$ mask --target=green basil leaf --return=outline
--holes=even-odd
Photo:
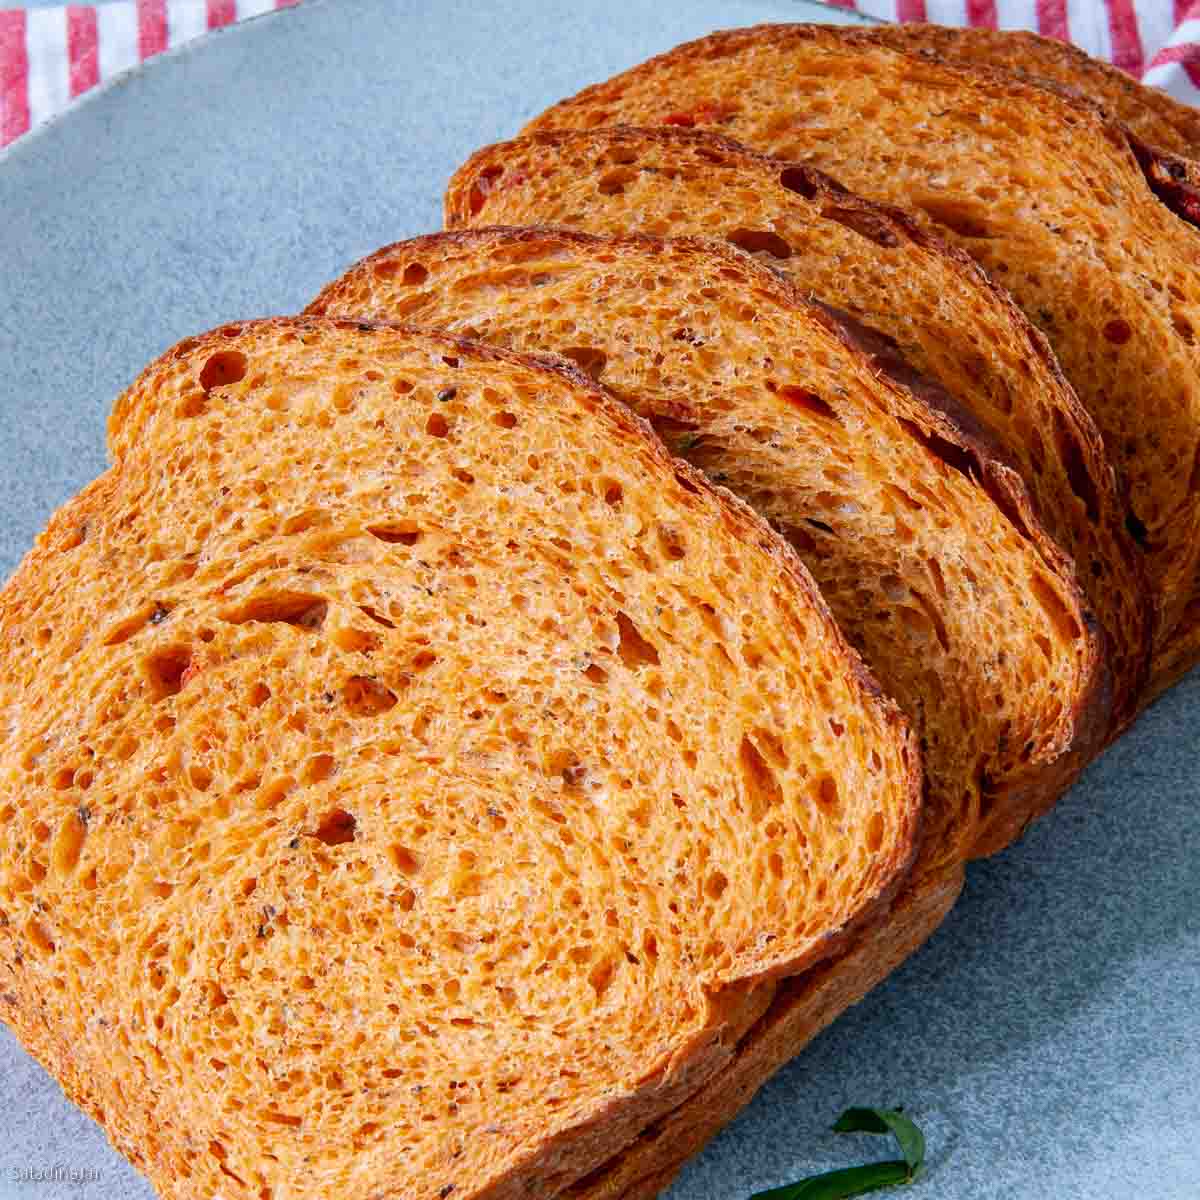
[[[919,1128],[903,1113],[902,1109],[851,1108],[844,1111],[832,1128],[836,1133],[865,1132],[880,1134],[891,1132],[897,1142],[914,1179],[922,1169],[925,1155],[924,1138]]]
[[[844,1200],[910,1182],[910,1170],[905,1162],[894,1160],[841,1169],[808,1178],[799,1182],[755,1194],[750,1200]]]
[[[807,1178],[787,1185],[754,1194],[749,1200],[846,1200],[890,1187],[913,1183],[922,1176],[924,1168],[925,1144],[921,1130],[899,1109],[856,1107],[844,1111],[832,1127],[835,1132],[850,1133],[892,1134],[904,1155],[904,1161],[892,1160],[836,1170]]]

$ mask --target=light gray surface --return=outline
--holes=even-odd
[[[147,360],[180,337],[231,318],[294,310],[352,260],[382,243],[438,226],[440,189],[451,170],[476,145],[509,134],[550,101],[677,42],[719,26],[813,16],[810,6],[784,3],[611,4],[585,0],[544,13],[536,0],[517,0],[500,9],[461,3],[317,3],[220,34],[130,76],[0,157],[0,567],[7,574],[53,508],[103,468],[103,420],[112,397]],[[840,1139],[823,1132],[845,1104],[904,1103],[927,1128],[933,1170],[914,1195],[930,1200],[1050,1197],[1060,1200],[1195,1200],[1200,1193],[1200,873],[1195,854],[1199,677],[1169,695],[1016,849],[974,869],[965,898],[933,943],[767,1086],[748,1112],[681,1176],[672,1200],[737,1200],[758,1188],[885,1151],[875,1138]],[[150,1190],[4,1031],[0,1044],[0,1197],[149,1198]],[[19,1182],[17,1171],[60,1166],[100,1173],[84,1184]]]

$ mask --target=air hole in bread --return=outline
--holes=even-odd
[[[380,639],[376,634],[352,627],[341,627],[333,632],[330,640],[340,649],[348,653],[370,654],[375,652],[381,644]]]
[[[726,237],[729,242],[750,254],[764,253],[775,259],[783,260],[791,257],[792,249],[790,245],[784,238],[770,230],[754,230],[743,228],[738,228],[729,232]]]
[[[1106,340],[1115,345],[1122,345],[1128,342],[1133,334],[1133,329],[1127,321],[1118,318],[1108,321],[1104,326],[1102,332]]]
[[[647,418],[658,436],[670,447],[674,447],[698,430],[699,426],[695,421],[655,414],[648,414]]]
[[[818,805],[827,811],[834,811],[838,806],[840,798],[836,780],[832,775],[826,774],[819,779],[816,796]]]
[[[936,433],[926,430],[916,423],[904,418],[900,418],[900,424],[904,426],[916,440],[922,443],[931,454],[951,469],[968,478],[973,478],[972,472],[973,460],[969,452]]]
[[[605,960],[592,967],[588,975],[589,984],[595,992],[597,1000],[603,997],[615,974],[615,967],[611,960]]]
[[[240,381],[244,378],[247,368],[247,358],[242,352],[229,350],[216,353],[209,357],[200,372],[199,381],[201,387],[206,394],[215,388],[229,385]]]
[[[355,817],[343,809],[338,808],[332,810],[322,818],[313,836],[324,844],[330,846],[345,844],[354,840],[356,835],[357,823]]]
[[[417,525],[409,521],[392,523],[380,523],[366,527],[369,533],[380,540],[392,544],[401,544],[405,546],[413,546],[422,538],[422,531]]]
[[[1056,407],[1052,408],[1055,438],[1071,490],[1084,504],[1088,519],[1093,522],[1099,520],[1099,500],[1094,479],[1088,469],[1082,448],[1073,429],[1069,427],[1061,409]]]
[[[679,560],[686,557],[686,544],[682,535],[678,529],[658,524],[656,530],[660,549],[664,557],[669,560]]]
[[[357,716],[374,716],[390,710],[397,702],[397,696],[393,691],[372,677],[359,675],[354,675],[347,680],[342,689],[342,701],[351,714]]]
[[[149,624],[158,624],[167,616],[167,610],[161,609],[156,605],[147,605],[127,619],[118,623],[103,639],[103,644],[107,646],[117,645],[126,641]],[[155,615],[160,612],[162,616],[155,620]]]
[[[80,858],[87,831],[86,822],[78,811],[72,811],[62,822],[51,852],[51,861],[54,868],[59,874],[68,875],[74,872]]]
[[[26,937],[28,944],[41,953],[46,954],[52,954],[55,950],[54,942],[43,926],[34,918],[30,918],[25,928]]]
[[[1058,592],[1044,576],[1037,574],[1030,579],[1030,588],[1038,602],[1050,618],[1056,629],[1063,638],[1070,640],[1079,638],[1082,632]]]
[[[705,881],[705,891],[707,896],[714,901],[719,900],[727,888],[728,880],[725,874],[718,870],[709,874]]]
[[[282,532],[289,535],[306,531],[313,528],[329,524],[331,520],[330,515],[322,509],[313,508],[292,515],[283,521]]]
[[[317,630],[322,626],[327,614],[328,605],[326,600],[310,593],[285,591],[255,596],[239,605],[228,608],[221,614],[221,619],[231,624],[260,623],[282,623],[306,630]]]
[[[822,210],[822,216],[838,223],[877,245],[886,248],[892,248],[899,245],[899,239],[886,218],[880,213],[848,207],[831,206]]]
[[[605,503],[615,507],[621,506],[624,494],[622,486],[618,481],[611,479],[600,479],[598,483],[598,489]]]
[[[428,269],[420,263],[414,262],[405,266],[402,276],[402,283],[409,286],[417,286],[424,283],[427,279],[429,274]]]
[[[597,184],[597,189],[602,195],[611,196],[623,194],[625,187],[637,177],[638,172],[628,167],[619,167],[609,171],[601,177]]]
[[[418,874],[421,868],[420,857],[411,849],[398,843],[392,845],[389,850],[390,857],[396,869],[406,876],[412,876]]]
[[[178,694],[184,685],[185,677],[192,662],[192,655],[189,647],[182,645],[166,647],[150,655],[144,661],[144,670],[154,698],[160,700]]]
[[[616,616],[619,638],[617,650],[619,656],[626,667],[633,669],[643,665],[660,666],[660,658],[657,650],[653,644],[645,639],[633,621],[623,612],[618,612]]]
[[[966,239],[975,240],[985,240],[993,237],[986,220],[985,214],[959,199],[928,196],[915,199],[916,204],[937,224]]]
[[[335,765],[335,758],[329,754],[320,754],[312,757],[307,762],[302,773],[302,781],[307,784],[321,783],[332,775]]]
[[[395,629],[395,624],[376,609],[369,605],[359,605],[360,611],[370,619],[382,626],[389,629]]]
[[[594,380],[599,381],[607,363],[607,354],[602,350],[590,347],[567,347],[562,350],[561,354],[572,361],[582,370]]]
[[[835,409],[820,396],[810,390],[795,385],[781,385],[776,388],[776,394],[796,408],[808,414],[824,420],[830,420],[841,423]]]
[[[782,187],[809,200],[814,199],[818,192],[818,186],[808,171],[801,167],[796,166],[786,168],[780,173],[779,181]]]
[[[468,200],[471,214],[476,215],[481,211],[487,196],[503,173],[503,168],[494,164],[482,170],[476,178],[471,188]]]
[[[252,707],[261,707],[271,696],[271,691],[268,686],[260,682],[256,682],[250,689],[248,696],[248,701]]]
[[[738,759],[743,781],[745,795],[752,818],[757,821],[781,801],[783,795],[781,786],[773,770],[748,735],[743,735],[739,749]]]
[[[431,413],[426,422],[425,429],[426,433],[433,437],[440,438],[445,438],[449,432],[449,424],[446,418],[439,413]]]
[[[867,847],[871,853],[876,853],[881,849],[885,830],[885,823],[881,813],[875,811],[869,819],[866,827]]]

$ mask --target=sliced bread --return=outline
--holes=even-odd
[[[58,512],[0,595],[0,1016],[168,1199],[512,1197],[559,1193],[717,1075],[773,994],[773,983],[834,953],[889,900],[911,858],[919,812],[919,754],[903,719],[850,649],[792,550],[746,507],[667,454],[648,428],[576,370],[428,333],[304,318],[233,325],[187,341],[150,366],[116,405],[109,429],[114,467]]]
[[[883,46],[868,31],[783,24],[720,33],[682,46],[563,102],[536,119],[528,131],[621,124],[707,126],[769,153],[821,167],[858,192],[911,207],[929,227],[961,246],[1009,290],[1054,347],[1065,373],[1102,430],[1108,451],[1129,486],[1129,524],[1144,544],[1156,611],[1155,649],[1164,651],[1189,602],[1200,559],[1200,283],[1196,268],[1200,234],[1155,198],[1126,128],[1093,105],[996,70],[958,66]]]
[[[1054,801],[1107,727],[1109,696],[1093,621],[1065,556],[1046,533],[1019,475],[989,431],[942,390],[914,374],[885,341],[846,317],[807,303],[795,287],[737,248],[701,239],[607,238],[553,229],[478,229],[417,238],[374,253],[324,290],[309,310],[317,314],[396,320],[438,327],[521,351],[553,351],[575,361],[655,425],[670,447],[748,501],[785,533],[809,566],[843,629],[920,730],[929,775],[929,804],[921,872],[1002,846]]]
[[[951,62],[982,65],[1026,73],[1038,81],[1050,80],[1100,104],[1144,144],[1133,148],[1157,195],[1193,225],[1200,217],[1197,192],[1200,152],[1200,113],[1157,88],[1145,86],[1126,73],[1066,43],[1027,32],[910,24],[882,27],[871,32],[874,39],[897,48],[931,52]],[[1200,658],[1200,573],[1192,582],[1189,600],[1168,642],[1160,648],[1151,670],[1152,683],[1141,699],[1146,703],[1178,681]]]
[[[1157,88],[1148,87],[1114,65],[1091,56],[1075,45],[1024,30],[999,30],[980,27],[952,27],[921,22],[879,26],[869,31],[872,40],[899,49],[930,52],[949,62],[997,68],[1060,84],[1096,101],[1140,139],[1153,146],[1191,158],[1200,157],[1200,112]]]
[[[778,986],[769,1008],[741,1039],[733,1062],[675,1110],[647,1127],[605,1166],[563,1193],[572,1200],[650,1200],[667,1187],[683,1163],[698,1152],[748,1104],[760,1087],[840,1014],[860,1000],[921,945],[943,920],[961,892],[963,873],[961,865],[939,878],[928,878],[904,891],[885,919],[873,922],[844,954]]]
[[[1079,580],[1105,632],[1114,690],[1114,733],[1132,720],[1145,683],[1150,651],[1150,609],[1140,555],[1124,527],[1124,505],[1097,429],[1062,376],[1051,350],[1013,303],[963,252],[948,246],[901,211],[853,196],[815,169],[766,157],[711,133],[672,127],[543,133],[480,150],[454,175],[446,194],[446,226],[553,224],[600,234],[631,233],[714,236],[742,246],[808,294],[844,309],[893,338],[911,365],[934,378],[996,432],[1030,487],[1048,529],[1075,561]]]

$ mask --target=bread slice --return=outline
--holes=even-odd
[[[482,229],[415,239],[379,251],[325,289],[310,309],[315,313],[384,317],[446,326],[508,347],[555,349],[581,363],[661,429],[674,448],[757,503],[797,539],[840,619],[889,687],[918,718],[929,763],[926,834],[914,880],[892,911],[868,925],[852,949],[820,970],[779,984],[761,1016],[738,1042],[734,1058],[693,1097],[640,1130],[606,1163],[563,1194],[583,1200],[657,1194],[683,1162],[740,1110],[767,1077],[928,938],[961,890],[965,853],[998,847],[1050,800],[1064,781],[1052,762],[1041,766],[1042,790],[1031,779],[1008,790],[997,772],[994,796],[980,794],[997,742],[1019,738],[1011,709],[989,720],[985,695],[1026,696],[1058,668],[1040,659],[999,686],[994,671],[1029,662],[1030,639],[1050,638],[1070,591],[1079,636],[1091,641],[1078,590],[1060,591],[1055,621],[1041,625],[1022,611],[1033,591],[1019,579],[986,600],[978,588],[1016,575],[1003,513],[1033,508],[1015,476],[1001,471],[1016,490],[1000,505],[981,483],[1001,461],[992,457],[982,426],[958,427],[950,397],[906,374],[890,348],[876,345],[869,365],[844,339],[868,333],[805,304],[794,287],[743,253],[713,242],[636,237],[602,238],[549,229]],[[1024,539],[1025,570],[1044,572],[1058,554],[1040,531]],[[883,478],[917,502],[894,507],[870,486]],[[1104,707],[1097,684],[1081,680],[1080,709]],[[995,636],[995,655],[976,672],[978,647]],[[951,660],[936,638],[937,628],[963,655]],[[961,475],[964,454],[975,454],[974,477]],[[898,561],[887,547],[912,546]],[[1089,741],[1081,710],[1079,744]]]
[[[782,24],[724,32],[682,46],[557,105],[531,123],[528,131],[623,124],[710,127],[766,152],[826,169],[849,188],[914,209],[926,224],[963,248],[1008,289],[1051,343],[1069,380],[1095,419],[1130,490],[1129,521],[1145,544],[1156,609],[1156,649],[1163,650],[1189,602],[1200,558],[1200,285],[1195,268],[1200,236],[1151,192],[1125,127],[1093,106],[998,71],[957,66],[881,46],[870,31]]]
[[[558,1193],[716,1075],[782,978],[831,955],[886,903],[911,858],[919,808],[919,754],[903,719],[850,649],[793,552],[744,506],[668,455],[646,426],[573,369],[416,331],[301,318],[232,325],[187,341],[152,365],[117,403],[109,430],[114,467],[58,512],[0,595],[0,968],[3,1018],[166,1198],[503,1197]]]
[[[921,23],[907,23],[874,27],[870,32],[873,41],[902,50],[931,52],[947,62],[988,67],[1025,75],[1036,81],[1052,81],[1097,102],[1145,143],[1190,158],[1200,157],[1200,113],[1159,89],[1148,87],[1110,63],[1095,58],[1073,45],[1028,31],[946,26]]]
[[[657,426],[671,448],[749,501],[791,539],[808,564],[844,631],[920,730],[929,775],[929,808],[920,870],[933,869],[1003,845],[1054,800],[1107,727],[1109,698],[1093,622],[1066,558],[1040,525],[1030,496],[991,433],[935,386],[918,379],[879,336],[805,302],[795,287],[740,250],[705,240],[596,237],[568,230],[501,228],[432,235],[389,247],[367,258],[325,289],[309,310],[315,314],[397,320],[445,329],[521,351],[554,351],[587,367],[599,381]]]
[[[668,1187],[680,1167],[738,1115],[764,1083],[845,1010],[859,1001],[927,940],[956,902],[964,880],[961,864],[940,878],[929,877],[906,889],[885,920],[874,922],[845,954],[779,986],[769,1009],[742,1039],[732,1063],[672,1113],[648,1127],[607,1164],[563,1193],[572,1200],[650,1200]]]
[[[1156,194],[1183,218],[1196,225],[1198,217],[1196,182],[1200,173],[1200,113],[1158,89],[1146,87],[1126,73],[1066,43],[1022,31],[1003,31],[918,24],[884,26],[872,31],[875,40],[895,48],[931,52],[950,62],[988,66],[1027,74],[1039,83],[1049,80],[1101,105],[1137,139],[1132,147]],[[1188,602],[1170,638],[1155,657],[1151,685],[1141,698],[1145,704],[1179,680],[1200,658],[1200,574],[1193,580]]]
[[[896,340],[910,364],[932,377],[995,431],[1027,482],[1049,531],[1075,561],[1081,583],[1105,633],[1114,691],[1114,732],[1133,719],[1146,677],[1150,645],[1150,608],[1140,556],[1124,527],[1124,506],[1098,430],[1063,377],[1048,346],[1012,302],[962,251],[947,246],[901,211],[853,196],[817,170],[760,155],[714,134],[673,127],[544,133],[482,149],[456,173],[446,192],[446,226],[555,224],[607,235],[631,230],[655,235],[710,235],[741,245],[807,293],[845,310]]]

